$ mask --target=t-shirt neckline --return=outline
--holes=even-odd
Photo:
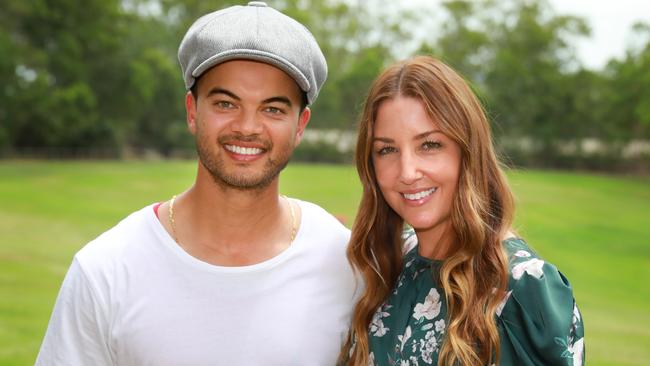
[[[304,230],[304,223],[309,213],[302,201],[294,198],[289,198],[299,205],[301,212],[301,219],[293,242],[285,249],[273,257],[258,263],[242,266],[221,266],[206,262],[193,256],[187,252],[174,240],[161,223],[153,208],[157,203],[151,204],[145,208],[147,220],[151,228],[158,238],[161,245],[172,254],[184,263],[193,267],[213,272],[237,274],[263,271],[268,270],[291,258],[296,251],[304,244],[302,239]]]

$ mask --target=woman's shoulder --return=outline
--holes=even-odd
[[[551,269],[557,269],[553,265],[543,260],[528,244],[524,239],[517,237],[510,237],[503,240],[502,244],[508,260],[508,265],[510,277],[510,281],[519,280],[525,274],[532,276],[540,280],[543,275],[543,269],[544,265],[553,267]]]
[[[572,292],[571,286],[568,280],[558,269],[555,265],[541,258],[528,244],[524,239],[517,237],[511,237],[503,240],[503,246],[507,256],[509,273],[509,290],[526,291],[529,286],[538,283],[559,282],[558,284]]]
[[[543,297],[556,297],[561,295],[573,299],[573,291],[571,285],[566,277],[560,272],[556,266],[540,257],[528,244],[524,239],[516,237],[504,239],[503,246],[507,256],[509,277],[508,286],[508,295],[513,296],[520,297],[527,302],[535,301],[530,304],[538,304],[538,300]]]
[[[507,360],[516,360],[518,364],[546,364],[569,365],[579,364],[584,358],[584,349],[583,340],[584,332],[582,318],[575,301],[571,284],[556,266],[544,260],[522,238],[509,238],[502,241],[508,259],[509,275],[508,289],[504,299],[497,311],[502,338],[503,357]]]

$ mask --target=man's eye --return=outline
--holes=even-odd
[[[281,109],[276,107],[268,107],[267,106],[266,111],[272,114],[283,114],[284,112],[285,111]]]
[[[433,141],[425,141],[422,145],[423,150],[433,150],[438,149],[442,146],[439,142]]]
[[[218,101],[214,104],[218,107],[222,109],[229,109],[234,107],[234,106],[231,102],[225,101]]]

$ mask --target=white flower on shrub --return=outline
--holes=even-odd
[[[514,266],[512,270],[512,275],[515,280],[518,280],[522,277],[523,273],[527,273],[535,278],[540,279],[543,275],[542,267],[543,267],[545,261],[535,258],[529,260],[525,261]]]

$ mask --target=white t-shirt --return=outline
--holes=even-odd
[[[350,232],[332,216],[314,204],[296,200],[302,209],[302,222],[292,245],[275,257],[258,264],[240,267],[224,267],[212,265],[192,257],[176,244],[157,219],[151,205],[134,213],[87,245],[77,253],[62,285],[36,365],[138,365],[284,365],[334,365],[348,327],[358,288],[345,254]]]

